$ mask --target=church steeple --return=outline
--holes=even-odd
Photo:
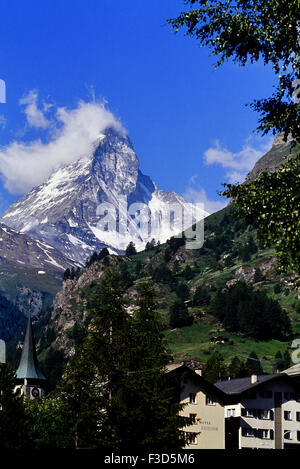
[[[31,318],[31,315],[29,315],[25,338],[24,342],[19,366],[16,372],[16,377],[18,384],[22,379],[23,383],[22,388],[24,396],[31,398],[36,397],[40,397],[44,394],[41,386],[41,382],[45,381],[46,379],[42,372],[40,371],[37,358],[34,337]]]

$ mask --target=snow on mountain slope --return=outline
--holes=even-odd
[[[60,252],[53,247],[36,239],[34,239],[23,233],[18,232],[0,223],[0,270],[2,265],[6,266],[10,264],[12,265],[17,263],[28,267],[37,269],[36,273],[48,271],[50,270],[59,272],[60,276],[65,269],[72,266],[69,260]]]
[[[53,246],[69,259],[82,264],[95,250],[99,251],[104,247],[109,247],[111,252],[122,253],[130,241],[134,242],[138,250],[143,249],[147,241],[154,239],[164,242],[171,236],[181,232],[184,227],[190,226],[196,220],[192,218],[193,206],[174,192],[166,192],[158,189],[148,176],[143,175],[139,169],[139,162],[129,138],[110,128],[98,139],[90,153],[75,162],[54,172],[44,184],[34,188],[25,196],[11,206],[2,218],[3,223],[23,233],[27,233],[32,237]]]

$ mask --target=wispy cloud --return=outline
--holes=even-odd
[[[28,125],[40,129],[45,129],[48,134],[48,140],[46,144],[39,138],[28,143],[15,140],[5,147],[0,149],[0,170],[5,186],[11,194],[24,194],[34,187],[44,182],[54,170],[73,162],[82,157],[89,155],[95,140],[110,126],[124,132],[121,124],[110,111],[106,109],[104,103],[80,101],[76,108],[70,109],[59,107],[52,109],[52,119],[48,118],[47,113],[52,105],[44,104],[41,110],[38,106],[38,93],[34,90],[20,100],[21,106],[25,106],[24,110]]]
[[[255,164],[271,147],[271,138],[267,142],[263,140],[253,142],[253,138],[248,138],[239,152],[233,152],[224,147],[217,141],[214,146],[205,151],[204,156],[204,161],[206,165],[218,164],[227,169],[225,177],[226,176],[228,182],[235,183],[242,183],[247,175],[252,169]]]
[[[1,129],[5,129],[7,123],[7,119],[2,115],[0,115],[0,127]]]
[[[204,188],[197,186],[198,174],[194,174],[189,180],[183,196],[186,201],[195,204],[202,204],[205,211],[211,214],[220,210],[226,206],[228,202],[226,201],[209,199],[206,192]]]
[[[46,117],[43,111],[38,108],[38,94],[36,90],[31,90],[28,94],[19,100],[20,105],[25,106],[23,111],[26,116],[27,123],[30,127],[41,128],[45,129],[50,126],[50,121]],[[48,111],[48,106],[44,106],[44,111]]]

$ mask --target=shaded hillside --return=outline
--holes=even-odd
[[[26,321],[25,317],[19,309],[15,305],[0,294],[0,337],[2,340],[9,341],[19,334],[22,330],[24,326]]]
[[[0,223],[0,292],[9,300],[15,303],[20,310],[27,314],[29,305],[28,299],[32,299],[31,308],[33,314],[38,313],[41,309],[51,305],[54,297],[61,287],[62,281],[62,276],[65,269],[74,265],[70,260],[54,248],[42,242],[33,239],[26,234],[19,232]]]

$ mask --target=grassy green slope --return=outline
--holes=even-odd
[[[289,284],[289,278],[278,274],[274,265],[274,253],[273,249],[260,248],[248,261],[243,261],[238,255],[234,257],[230,266],[224,265],[224,257],[234,250],[235,246],[245,245],[251,234],[258,245],[257,235],[255,230],[234,217],[232,204],[224,209],[212,215],[205,220],[205,239],[214,239],[226,231],[231,234],[232,248],[220,248],[219,260],[215,260],[215,252],[204,247],[200,250],[188,251],[181,247],[167,264],[170,270],[174,269],[174,261],[179,257],[183,260],[174,276],[178,282],[185,281],[190,289],[192,295],[198,285],[204,285],[213,290],[222,287],[226,287],[226,283],[234,279],[236,270],[242,268],[246,271],[255,268],[263,269],[270,264],[271,268],[265,272],[264,280],[253,284],[255,289],[262,289],[270,296],[278,300],[282,306],[288,313],[292,323],[294,336],[300,336],[300,314],[295,311],[298,303],[297,293]],[[179,329],[170,330],[168,325],[166,333],[170,349],[178,360],[193,358],[205,362],[214,350],[220,351],[224,356],[226,362],[230,362],[233,357],[238,354],[248,356],[250,352],[255,351],[260,359],[272,361],[277,351],[283,352],[290,347],[290,343],[274,340],[266,342],[260,342],[239,333],[235,334],[227,332],[218,321],[207,313],[208,306],[194,308],[190,307],[189,311],[195,318],[193,325]],[[128,266],[130,272],[133,276],[138,263],[142,263],[143,267],[136,282],[140,282],[144,278],[151,276],[151,272],[164,260],[164,255],[167,245],[163,245],[150,251],[144,251],[132,256]],[[176,298],[176,294],[168,284],[156,283],[159,294],[159,309],[167,325],[169,321],[169,307]],[[229,338],[229,342],[224,344],[214,344],[210,342],[210,337],[221,334]],[[184,277],[184,270],[188,264],[192,270],[193,278],[187,281]],[[274,294],[274,286],[280,284],[282,288],[281,292]],[[264,364],[266,371],[272,371],[271,365]],[[224,216],[227,220],[224,228]]]

